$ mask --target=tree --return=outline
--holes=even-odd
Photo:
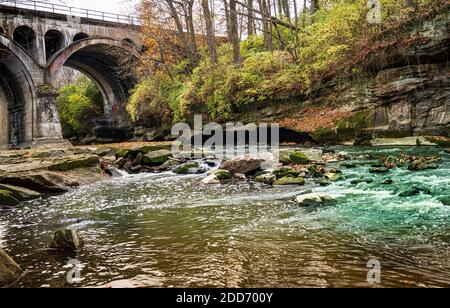
[[[209,7],[209,0],[201,0],[201,3],[205,20],[205,24],[207,36],[209,52],[210,53],[211,61],[213,64],[217,64],[217,57],[216,44],[214,32],[213,21]]]
[[[236,0],[230,0],[229,8],[230,14],[230,20],[231,36],[233,51],[233,61],[236,66],[240,66],[240,46],[238,28],[237,9],[236,4]]]

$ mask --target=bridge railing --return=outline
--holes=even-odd
[[[138,18],[132,16],[86,9],[74,7],[67,6],[63,5],[40,1],[12,0],[0,0],[0,5],[31,10],[38,12],[48,12],[67,15],[76,17],[80,17],[98,20],[121,23],[130,24],[139,24]]]

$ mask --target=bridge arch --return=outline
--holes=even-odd
[[[124,55],[128,58],[136,59],[140,56],[137,49],[122,41],[108,38],[86,38],[82,40],[72,43],[49,59],[47,69],[47,74],[48,82],[53,81],[63,66],[71,67],[80,71],[91,78],[98,86],[103,96],[104,102],[104,110],[105,118],[117,125],[121,126],[125,126],[129,125],[129,120],[125,108],[126,103],[128,100],[130,90],[133,88],[137,81],[123,66],[123,59]]]
[[[31,142],[33,139],[33,120],[34,112],[33,107],[35,99],[35,85],[28,68],[25,62],[27,62],[27,56],[22,50],[22,55],[17,46],[4,36],[0,36],[0,147],[15,146]]]
[[[81,33],[77,33],[73,38],[73,42],[75,42],[85,39],[89,38],[89,35],[83,32],[79,32]]]
[[[16,27],[13,33],[13,40],[19,45],[28,53],[34,57],[37,53],[37,37],[35,31],[30,27],[26,25],[23,25]]]
[[[64,34],[58,30],[54,29],[51,29],[46,32],[44,37],[45,43],[45,50],[46,58],[47,60],[51,58],[56,53],[64,48],[66,44],[66,40]]]

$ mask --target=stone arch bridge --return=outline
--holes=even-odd
[[[136,84],[136,78],[127,71],[123,61],[135,61],[140,55],[142,48],[139,37],[139,28],[126,16],[72,8],[35,1],[26,1],[27,5],[18,5],[11,2],[3,5],[0,0],[0,148],[4,148],[62,142],[61,126],[56,106],[56,92],[53,86],[57,76],[63,66],[74,68],[89,76],[98,86],[103,95],[105,118],[109,126],[122,127],[129,124],[124,107],[131,88]]]

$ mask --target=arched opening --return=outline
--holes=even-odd
[[[106,39],[92,39],[89,43],[88,40],[73,44],[68,48],[72,53],[61,53],[59,58],[53,59],[49,67],[52,77],[61,70],[61,65],[80,71],[94,82],[101,94],[103,106],[102,113],[90,121],[90,134],[83,140],[77,140],[85,144],[89,142],[93,143],[98,142],[104,143],[122,141],[131,138],[131,121],[126,110],[126,106],[130,92],[137,82],[128,65],[124,65],[123,58],[127,56],[134,59],[133,63],[136,63],[137,50],[128,46],[124,46],[122,42]]]
[[[5,34],[5,30],[0,26],[0,34],[4,35]]]
[[[73,42],[75,42],[85,39],[89,38],[89,35],[85,33],[81,32],[81,33],[76,34],[73,39]]]
[[[45,35],[45,44],[46,58],[47,60],[53,56],[53,55],[65,47],[65,40],[64,35],[60,32],[56,30],[49,30]]]
[[[36,35],[33,29],[27,26],[20,26],[15,29],[15,30],[13,34],[13,40],[22,47],[30,54],[33,55],[36,50]]]
[[[32,123],[32,107],[33,95],[31,91],[33,85],[22,62],[7,49],[0,46],[0,148],[14,148],[22,145],[26,142],[30,142],[32,138],[32,132],[28,124]]]
[[[57,106],[60,119],[63,137],[70,140],[76,144],[82,143],[86,140],[96,122],[104,116],[104,101],[102,92],[96,82],[92,78],[78,70],[68,67],[63,67],[60,71],[54,83],[60,93],[57,99]],[[73,108],[76,104],[77,108]]]

